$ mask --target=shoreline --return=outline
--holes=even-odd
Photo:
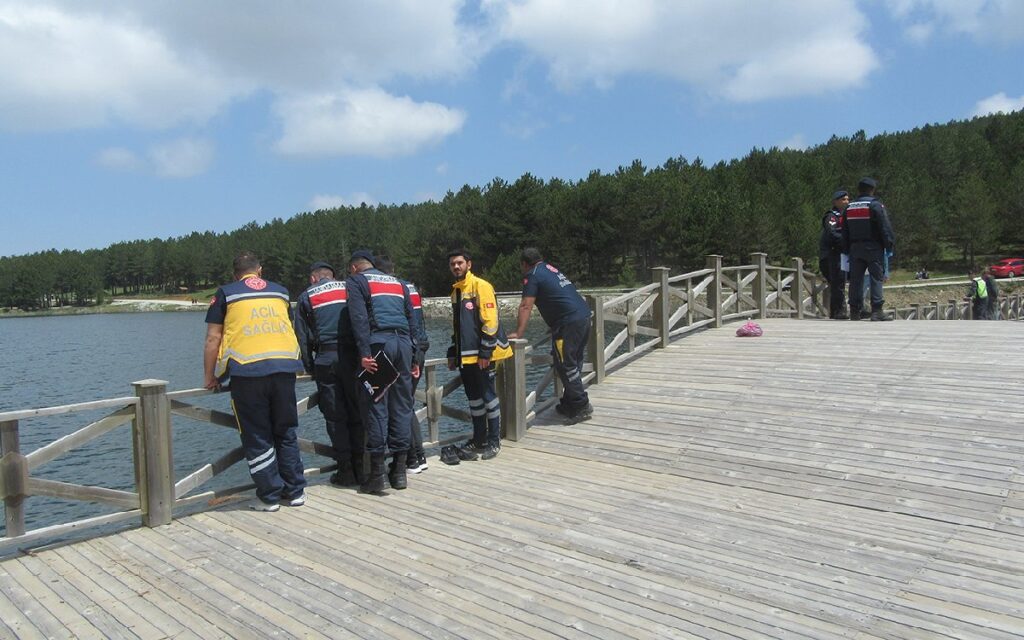
[[[108,314],[158,312],[205,312],[208,306],[205,302],[194,304],[189,301],[169,299],[114,299],[111,303],[96,306],[74,307],[62,307],[31,311],[0,309],[0,319]],[[451,301],[448,296],[440,297],[422,298],[422,306],[425,318],[451,318]],[[500,315],[514,314],[517,309],[521,298],[519,294],[497,297]]]

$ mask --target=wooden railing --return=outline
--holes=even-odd
[[[200,491],[206,483],[245,459],[241,447],[233,448],[175,479],[172,416],[197,420],[219,427],[236,428],[234,417],[226,412],[190,404],[184,400],[213,394],[205,388],[168,392],[164,380],[145,380],[134,383],[134,396],[63,406],[0,413],[0,494],[4,499],[6,536],[0,539],[0,552],[43,539],[66,535],[81,529],[139,518],[146,527],[170,523],[175,511],[201,503],[214,504],[252,489],[252,484]],[[705,268],[672,276],[665,267],[652,269],[652,283],[615,297],[586,296],[592,312],[592,328],[584,381],[598,384],[610,373],[648,350],[667,346],[671,340],[708,327],[720,327],[726,322],[751,318],[785,317],[800,318],[826,316],[827,284],[815,274],[805,271],[802,260],[795,257],[789,267],[767,264],[765,253],[754,253],[749,264],[723,267],[721,255],[708,256]],[[504,437],[512,441],[522,439],[534,418],[558,401],[561,387],[552,367],[550,353],[524,340],[513,340],[513,356],[499,365],[497,375]],[[130,422],[135,491],[47,480],[35,473],[39,467]],[[446,359],[431,359],[425,363],[417,417],[428,425],[425,446],[434,447],[467,437],[466,432],[453,431],[442,437],[442,419],[470,422],[469,412],[444,401],[461,386],[457,376],[441,384],[441,367],[447,367]],[[26,531],[24,501],[34,495],[100,503],[120,510],[113,513]],[[20,448],[20,423],[34,418],[113,408],[109,414],[78,430],[26,454]],[[970,304],[952,299],[948,304],[915,305],[893,312],[898,319],[969,319]],[[1003,319],[1021,318],[1020,294],[1001,300]],[[301,451],[332,458],[331,445],[299,438]],[[315,393],[297,402],[300,416],[317,404]],[[317,475],[335,469],[333,464],[306,469],[307,475]]]

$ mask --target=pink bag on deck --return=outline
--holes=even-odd
[[[738,337],[759,337],[763,335],[763,330],[758,324],[752,321],[749,321],[744,324],[735,332]]]

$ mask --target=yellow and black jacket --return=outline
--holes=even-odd
[[[499,320],[497,303],[493,287],[490,283],[477,277],[471,272],[467,272],[466,276],[454,284],[451,296],[453,308],[453,333],[452,344],[448,350],[448,358],[454,359],[458,367],[476,363],[481,357],[496,362],[512,356],[508,340]]]
[[[300,358],[300,351],[290,318],[289,294],[283,286],[251,274],[218,289],[207,312],[206,323],[223,324],[223,334],[215,370],[219,380],[229,376],[254,377],[280,373],[301,372],[303,367]]]

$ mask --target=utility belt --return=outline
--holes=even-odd
[[[326,344],[318,345],[317,350],[316,348],[317,353],[321,353],[338,352],[338,346],[336,342],[331,344]]]

